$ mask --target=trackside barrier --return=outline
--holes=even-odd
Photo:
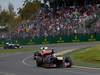
[[[96,37],[96,41],[100,41],[100,34],[97,34]]]
[[[6,40],[1,40],[0,42],[0,46],[4,45],[6,42],[13,43],[17,43],[22,45],[26,45],[37,44],[46,44],[59,43],[63,43],[76,42],[89,42],[96,41],[100,41],[100,34],[95,34],[97,35],[93,34],[90,34],[92,35],[76,35],[68,36],[54,37],[46,37],[36,38],[29,40],[8,40],[4,41]]]

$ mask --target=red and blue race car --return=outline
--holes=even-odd
[[[55,51],[52,49],[42,49],[44,50],[34,52],[34,56],[33,56],[35,61],[36,61],[37,66],[41,67],[45,67],[49,68],[52,67],[50,68],[56,67],[54,68],[61,67],[67,67],[65,68],[73,66],[72,65],[72,61],[70,57],[63,57],[55,54]]]

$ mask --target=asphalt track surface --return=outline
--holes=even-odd
[[[12,54],[0,55],[0,75],[100,75],[100,70],[88,69],[80,68],[76,67],[68,68],[53,68],[49,69],[37,67],[36,66],[35,62],[32,58],[33,52],[29,52],[25,53],[20,53]],[[64,50],[75,48],[86,47],[98,45],[100,45],[100,42],[92,42],[88,43],[76,43],[70,44],[72,43],[66,44],[59,44],[45,45],[48,46],[50,48],[54,48],[56,51],[57,52]],[[40,48],[42,46],[46,46],[44,45],[36,45],[32,46],[33,45],[29,46],[24,46],[24,48],[31,48],[29,47],[34,48]]]

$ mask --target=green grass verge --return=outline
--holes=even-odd
[[[73,58],[79,61],[87,62],[91,63],[100,64],[100,46],[95,46],[97,47],[93,47],[87,48],[79,52],[74,55],[73,54]]]
[[[69,55],[70,55],[75,65],[80,66],[91,67],[96,68],[100,68],[100,46],[97,46],[93,47],[89,47],[80,49],[68,54]]]
[[[39,50],[38,49],[32,48],[25,49],[21,48],[23,49],[10,49],[0,50],[0,54],[8,53],[12,53],[25,52],[30,52],[35,50]]]

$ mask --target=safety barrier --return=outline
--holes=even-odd
[[[13,43],[17,43],[23,45],[37,44],[46,44],[59,43],[63,43],[76,42],[87,42],[96,41],[100,41],[100,34],[95,34],[97,35],[93,34],[90,34],[92,35],[77,35],[67,36],[63,36],[59,37],[61,36],[57,37],[46,37],[36,38],[29,40],[8,40],[4,41],[6,40],[1,40],[0,43],[1,46],[5,44],[6,42]]]

